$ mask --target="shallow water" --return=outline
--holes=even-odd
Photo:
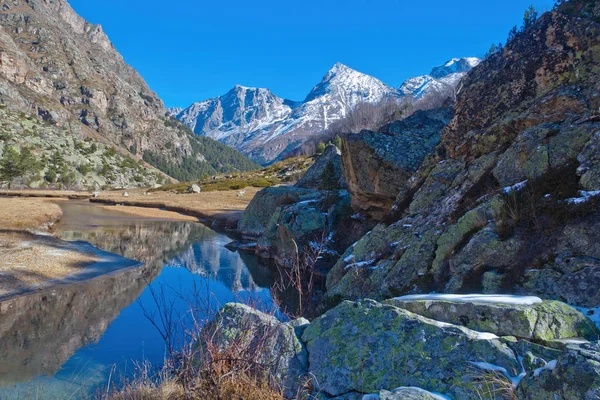
[[[173,342],[176,347],[183,338],[182,327],[190,325],[190,308],[202,317],[209,315],[227,302],[238,301],[255,304],[264,309],[274,309],[269,289],[272,279],[269,269],[259,266],[254,255],[234,253],[223,247],[232,239],[198,223],[161,220],[150,220],[106,210],[87,202],[66,202],[61,204],[64,212],[63,220],[55,227],[55,234],[66,240],[84,240],[100,248],[145,263],[142,267],[130,268],[85,282],[64,285],[14,298],[0,303],[0,399],[88,399],[124,378],[131,377],[139,370],[136,366],[145,361],[157,367],[162,364],[166,352],[165,341],[151,319],[161,328],[160,309],[169,309],[177,327]]]

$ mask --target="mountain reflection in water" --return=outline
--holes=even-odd
[[[163,339],[144,313],[158,313],[153,293],[160,292],[184,324],[191,298],[203,301],[202,307],[213,312],[226,303],[232,301],[251,302],[270,309],[274,308],[268,287],[273,283],[270,271],[260,266],[253,255],[234,253],[224,247],[231,239],[198,223],[143,219],[107,210],[86,202],[67,202],[63,204],[64,218],[55,228],[55,234],[66,240],[84,240],[103,250],[144,262],[142,267],[126,270],[86,282],[60,286],[0,302],[0,399],[28,399],[87,398],[99,390],[105,390],[110,376],[132,376],[135,363],[145,360],[158,367],[164,359],[165,347]]]

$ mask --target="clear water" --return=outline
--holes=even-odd
[[[123,377],[131,377],[142,360],[156,367],[162,365],[166,352],[165,341],[151,319],[161,328],[158,303],[168,305],[171,317],[179,328],[190,324],[189,311],[192,305],[201,309],[201,314],[208,315],[227,302],[238,301],[255,304],[265,309],[274,308],[269,289],[272,279],[269,269],[260,266],[254,256],[230,251],[224,247],[231,239],[198,223],[143,219],[107,210],[86,202],[63,203],[64,218],[54,231],[65,240],[85,240],[102,249],[146,263],[141,267],[125,270],[85,282],[60,286],[0,302],[0,399],[88,399],[103,391]],[[174,346],[179,344],[183,335],[175,335]]]

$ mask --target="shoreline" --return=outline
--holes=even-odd
[[[83,282],[140,266],[139,262],[106,252],[88,243],[69,242],[54,235],[50,229],[64,217],[62,210],[57,202],[73,200],[88,201],[106,209],[143,218],[202,223],[214,229],[231,233],[237,230],[237,225],[247,205],[258,190],[252,192],[245,198],[240,198],[235,191],[175,195],[167,192],[150,196],[142,189],[128,192],[133,199],[123,196],[124,191],[102,192],[100,197],[94,198],[90,192],[17,190],[0,191],[0,302],[19,296],[65,284]],[[120,265],[116,268],[94,268],[106,260],[108,254],[113,258],[111,266]]]
[[[184,218],[177,218],[174,214],[173,218],[166,219],[190,221],[193,220],[197,222],[209,222],[212,226],[229,230],[237,230],[237,223],[241,218],[243,211],[235,211],[228,213],[213,215],[189,208],[181,206],[174,206],[163,203],[158,203],[139,201],[132,201],[126,200],[120,201],[112,199],[94,198],[90,198],[88,202],[92,203],[104,205],[104,207],[118,207],[110,209],[129,214],[149,218],[155,218],[159,219],[162,217],[149,215],[147,213],[116,209],[119,207],[136,209],[152,209],[164,212],[182,215]]]

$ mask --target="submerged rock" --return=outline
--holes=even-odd
[[[556,301],[543,301],[537,297],[472,295],[418,295],[394,298],[385,302],[423,316],[437,320],[467,327],[477,331],[490,332],[500,336],[514,336],[519,338],[541,340],[550,340],[568,338],[582,338],[593,340],[600,336],[600,332],[594,323],[578,311],[566,304]]]

